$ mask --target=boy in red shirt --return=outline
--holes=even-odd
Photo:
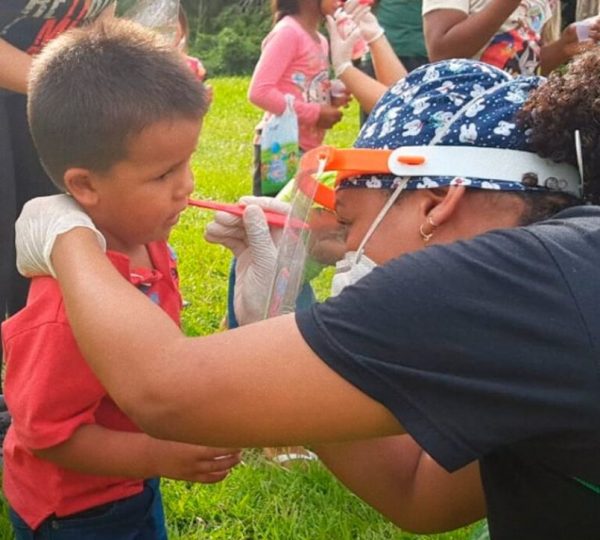
[[[132,23],[113,21],[109,25],[71,31],[56,39],[35,59],[30,83],[28,109],[32,134],[45,168],[58,187],[71,194],[106,238],[109,258],[125,279],[161,306],[178,325],[181,306],[174,257],[166,242],[194,187],[189,161],[196,145],[206,104],[203,88],[177,52],[158,43],[152,34]],[[140,432],[132,420],[120,411],[88,367],[72,333],[57,282],[51,277],[34,278],[26,307],[3,324],[2,330],[7,364],[5,394],[14,421],[5,440],[3,490],[11,508],[11,519],[17,538],[90,539],[167,538],[156,476],[210,483],[221,480],[240,459],[237,450],[212,448],[158,440]]]

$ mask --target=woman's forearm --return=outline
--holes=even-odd
[[[27,88],[29,73],[31,65],[31,57],[26,53],[18,49],[2,39],[0,39],[0,88],[24,94],[27,94]]]
[[[312,442],[327,442],[401,433],[402,428],[388,410],[358,390],[326,366],[307,345],[297,328],[293,315],[279,317],[230,331],[199,338],[186,338],[166,314],[143,294],[129,284],[112,266],[99,247],[92,231],[78,228],[57,237],[52,255],[52,261],[62,289],[68,316],[82,354],[118,406],[142,429],[155,437],[216,446],[271,446]]]
[[[454,473],[448,473],[439,465],[408,435],[396,436],[328,445],[321,445],[314,448],[323,462],[344,485],[403,529],[415,532],[430,533],[457,528],[482,518],[485,514],[485,506],[478,465],[474,463]]]
[[[349,66],[343,71],[339,77],[361,106],[365,111],[370,112],[371,110],[382,96],[387,91],[388,87],[380,82],[370,77],[354,66]]]
[[[378,39],[373,42],[369,46],[376,77],[379,82],[388,87],[392,85],[402,78],[406,76],[407,70],[397,56],[384,34]]]

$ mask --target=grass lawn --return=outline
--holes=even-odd
[[[245,455],[243,464],[236,468],[225,482],[210,486],[163,480],[163,494],[171,539],[251,540],[393,540],[420,538],[463,540],[469,537],[469,528],[442,535],[416,536],[401,532],[346,490],[318,463],[300,464],[288,470],[265,461],[258,451],[248,450]],[[199,149],[194,159],[194,170],[196,177],[196,196],[224,201],[235,201],[238,197],[251,191],[252,130],[259,117],[258,111],[246,102],[247,78],[214,79],[215,101],[205,121]],[[178,254],[182,291],[185,299],[192,303],[184,311],[184,330],[191,335],[203,335],[217,330],[225,312],[226,286],[230,257],[226,249],[205,243],[201,234],[212,213],[189,208],[170,238]],[[349,146],[357,134],[358,109],[354,106],[346,112],[344,121],[331,132],[326,142],[334,145]],[[0,509],[0,539],[12,538],[6,515],[6,507]]]

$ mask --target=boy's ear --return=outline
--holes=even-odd
[[[87,169],[81,168],[68,168],[64,174],[64,182],[66,190],[84,209],[95,206],[98,201],[98,193],[95,187],[94,176],[92,172]]]

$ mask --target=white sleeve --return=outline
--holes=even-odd
[[[424,15],[432,11],[440,9],[455,9],[463,12],[467,15],[470,11],[470,0],[423,0],[422,5],[422,14]]]

